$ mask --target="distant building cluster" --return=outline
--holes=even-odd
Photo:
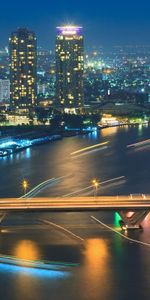
[[[105,50],[101,47],[98,49],[94,48],[90,51],[85,53],[83,27],[72,25],[65,25],[56,28],[55,52],[37,46],[37,38],[35,33],[25,28],[20,28],[11,33],[9,40],[9,46],[4,49],[0,50],[0,111],[1,119],[5,120],[6,115],[11,122],[23,122],[24,124],[35,123],[37,111],[41,119],[41,112],[42,111],[44,121],[48,110],[49,119],[52,117],[51,108],[58,112],[73,114],[92,114],[92,113],[125,114],[131,113],[135,110],[141,110],[146,113],[149,109],[150,103],[150,47],[115,47],[110,50]],[[7,108],[7,115],[5,112],[4,104]],[[39,114],[39,106],[42,109]]]
[[[52,102],[56,107],[64,109],[76,109],[83,106],[84,102],[83,73],[84,73],[84,54],[83,37],[80,27],[72,26],[57,27],[58,33],[56,39],[56,63],[53,70],[47,74],[50,83],[44,81],[45,71],[39,70],[37,72],[37,40],[34,33],[23,28],[19,29],[11,34],[9,41],[10,72],[10,103],[12,107],[19,109],[27,109],[34,107],[38,104],[37,96],[44,96],[50,92],[52,87],[56,89],[56,93],[53,93],[53,100]],[[45,55],[45,52],[39,51],[40,60]],[[55,73],[55,82],[51,79]],[[39,81],[36,80],[39,75]]]

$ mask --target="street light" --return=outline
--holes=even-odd
[[[97,192],[99,184],[99,182],[95,179],[93,179],[92,182],[94,189],[94,197],[98,196],[97,195]]]
[[[27,180],[23,180],[22,185],[22,187],[24,191],[24,196],[26,194],[28,186],[29,186],[29,184]]]

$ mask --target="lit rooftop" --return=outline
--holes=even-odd
[[[82,27],[73,25],[65,25],[63,26],[57,27],[58,30],[60,34],[65,35],[74,35],[79,34],[80,30],[81,32]]]

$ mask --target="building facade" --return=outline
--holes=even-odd
[[[69,109],[69,110],[73,109],[82,108],[84,103],[84,91],[83,84],[84,62],[84,47],[82,31],[82,27],[70,26],[64,26],[62,27],[58,27],[57,30],[58,32],[56,40],[56,104],[65,110]]]
[[[23,29],[19,29],[11,34],[9,41],[10,63],[10,97],[12,106],[16,108],[28,108],[36,105],[37,97],[37,41],[34,32],[29,31],[24,28]]]
[[[3,79],[5,80],[0,79],[0,103],[5,103],[5,102],[7,103],[10,99],[10,80]]]

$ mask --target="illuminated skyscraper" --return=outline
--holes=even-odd
[[[56,101],[57,105],[65,109],[70,109],[79,108],[83,106],[84,100],[83,83],[84,61],[84,48],[83,41],[82,28],[74,26],[65,26],[57,28],[58,32],[56,40]]]
[[[11,34],[9,41],[10,61],[10,88],[11,96],[10,94],[11,102],[12,106],[20,108],[25,108],[33,106],[36,104],[37,94],[37,89],[36,85],[37,85],[36,79],[37,65],[37,43],[36,38],[34,32],[29,31],[23,28],[24,29],[19,29]]]

